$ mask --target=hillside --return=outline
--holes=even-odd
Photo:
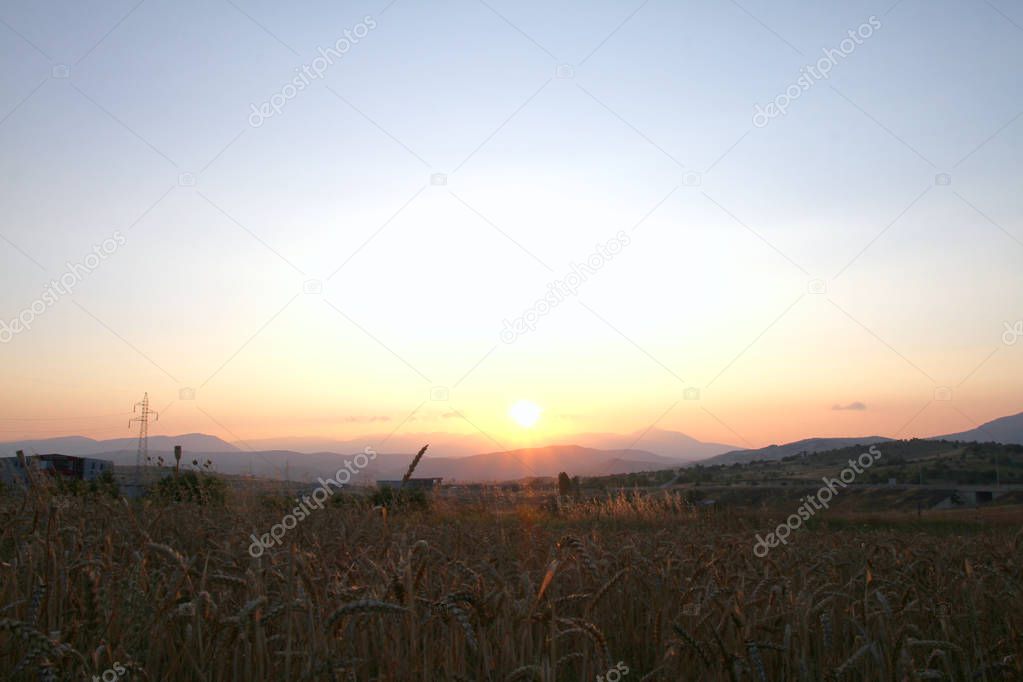
[[[391,451],[415,451],[424,443],[431,443],[432,450],[446,457],[467,457],[487,452],[493,445],[492,441],[478,434],[457,434],[438,432],[412,434],[374,434],[348,440],[311,437],[291,437],[248,440],[239,444],[244,449],[267,450],[286,450],[305,453],[326,452],[357,452],[368,446]],[[604,433],[580,433],[562,437],[560,442],[551,445],[571,445],[600,450],[640,450],[673,459],[694,461],[736,449],[733,445],[699,441],[681,432],[657,429],[624,434]]]
[[[627,434],[597,433],[580,434],[572,436],[572,442],[586,447],[604,450],[638,449],[665,457],[679,460],[690,461],[700,460],[737,449],[732,445],[700,441],[681,432],[658,429],[651,429]]]
[[[849,438],[811,438],[780,445],[771,445],[763,448],[755,449],[737,450],[708,458],[699,463],[706,465],[742,463],[763,460],[775,461],[786,457],[803,453],[815,453],[858,445],[868,445],[888,441],[892,439],[879,436],[866,436]]]
[[[943,440],[971,442],[969,441],[1023,444],[1023,412],[1019,414],[1003,417],[985,423],[974,429],[958,433],[934,438]]]
[[[989,443],[966,443],[938,440],[912,439],[880,442],[874,445],[882,456],[856,476],[855,484],[886,484],[893,481],[901,485],[1023,485],[1023,445]],[[668,485],[723,486],[763,486],[820,485],[822,477],[835,477],[849,462],[872,446],[859,444],[852,446],[815,453],[789,455],[780,459],[760,459],[752,461],[689,466],[677,471],[667,470],[609,476],[587,481],[589,485],[601,487],[619,487]]]
[[[670,469],[681,465],[679,461],[638,450],[600,450],[578,446],[551,446],[461,457],[431,457],[428,452],[415,471],[416,477],[435,477],[463,481],[507,481],[535,476],[552,477],[564,470],[572,475],[593,476]],[[315,481],[318,477],[331,477],[354,455],[328,452],[304,453],[285,450],[212,452],[192,451],[185,449],[182,467],[188,469],[194,459],[201,463],[209,460],[217,472],[298,481]],[[359,484],[371,484],[377,480],[399,478],[405,473],[413,454],[380,453],[351,480]],[[89,454],[111,460],[119,466],[134,466],[136,454],[134,448]],[[172,466],[173,460],[172,450],[156,450],[151,447],[149,452],[154,467],[161,457],[165,466]]]
[[[312,481],[321,476],[331,476],[352,455],[377,442],[386,442],[388,452],[381,452],[354,480],[361,483],[403,475],[413,452],[426,442],[432,446],[415,475],[465,481],[492,481],[555,476],[561,471],[588,477],[664,472],[698,463],[704,471],[723,465],[777,462],[806,455],[833,453],[806,461],[827,465],[832,457],[855,453],[872,444],[888,443],[887,452],[912,461],[959,449],[967,442],[1023,444],[1023,412],[988,422],[973,430],[925,440],[896,441],[880,436],[841,438],[812,438],[755,449],[735,449],[725,444],[702,442],[681,432],[657,429],[629,434],[593,433],[573,435],[574,443],[478,454],[487,444],[479,436],[439,433],[365,437],[359,439],[285,438],[248,441],[244,449],[213,436],[199,433],[149,437],[149,451],[154,462],[160,457],[169,465],[174,444],[185,447],[185,462],[210,460],[217,471],[299,481]],[[13,456],[18,449],[31,453],[57,453],[108,458],[120,465],[134,465],[137,438],[101,440],[73,436],[0,443],[0,456]],[[778,475],[784,468],[763,470],[762,475]],[[657,484],[670,480],[673,474],[657,476]]]
[[[563,445],[487,453],[463,458],[425,457],[415,472],[417,476],[449,478],[470,481],[501,480],[512,480],[534,476],[546,477],[555,476],[562,470],[572,475],[596,476],[606,474],[662,469],[680,465],[678,461],[648,452],[636,450],[601,450],[574,445]]]

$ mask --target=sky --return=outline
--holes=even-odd
[[[853,2],[511,2],[491,0],[272,3],[267,0],[133,0],[129,2],[9,2],[0,13],[0,440],[79,434],[99,438],[126,437],[132,406],[147,392],[160,417],[150,433],[206,432],[230,440],[442,431],[489,434],[513,445],[562,439],[574,433],[672,428],[702,440],[757,447],[812,436],[918,436],[960,431],[1023,409],[1023,10],[1006,0]],[[526,429],[507,413],[520,400],[543,408],[537,424]]]

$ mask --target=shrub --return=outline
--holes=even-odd
[[[100,476],[88,483],[88,490],[90,493],[104,495],[113,499],[117,499],[120,495],[119,485],[114,477],[112,472],[108,471],[103,471]]]
[[[202,505],[207,504],[223,505],[225,497],[225,482],[215,476],[203,475],[190,471],[183,474],[165,477],[158,482],[154,490],[154,496],[162,501],[191,502]]]
[[[409,488],[404,488],[400,490],[389,487],[382,487],[373,493],[371,500],[373,504],[391,509],[398,508],[425,510],[429,509],[429,501],[423,489]]]

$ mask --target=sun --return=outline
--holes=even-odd
[[[508,413],[510,418],[524,428],[530,428],[534,426],[539,419],[543,411],[541,407],[531,401],[525,400],[519,400],[510,407]]]

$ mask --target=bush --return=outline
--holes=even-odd
[[[329,500],[327,504],[335,508],[354,509],[365,508],[367,499],[363,496],[357,494],[347,493],[343,490],[336,492]]]
[[[103,471],[99,477],[89,482],[88,487],[88,491],[93,494],[101,494],[117,500],[120,495],[119,486],[111,471]]]
[[[120,494],[119,486],[111,471],[103,471],[99,477],[87,482],[83,480],[58,476],[54,478],[57,493],[76,497],[90,495],[103,495],[116,500]]]
[[[422,489],[411,488],[398,490],[390,487],[383,487],[374,492],[371,499],[374,505],[381,506],[389,509],[398,508],[425,510],[429,509],[429,501],[425,493]]]
[[[215,476],[203,475],[190,471],[183,474],[165,477],[158,482],[154,490],[155,497],[163,501],[190,502],[202,505],[209,504],[222,505],[225,499],[225,482]]]
[[[267,492],[259,492],[255,498],[256,504],[262,509],[277,512],[286,512],[294,506],[294,502],[293,498],[279,493]]]

